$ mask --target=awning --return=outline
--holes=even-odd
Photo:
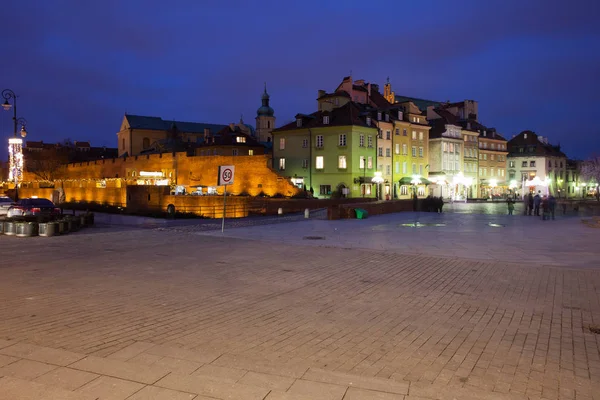
[[[412,183],[413,177],[404,177],[399,180],[399,184],[402,186],[407,185],[412,185]],[[428,185],[432,184],[432,182],[425,178],[422,177],[418,179],[421,181],[420,185]]]

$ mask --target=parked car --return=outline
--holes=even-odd
[[[18,201],[8,209],[7,216],[8,218],[24,216],[47,216],[49,217],[61,215],[61,210],[55,206],[53,202],[47,199],[41,198],[25,198]]]
[[[12,199],[6,196],[0,196],[0,216],[5,215],[7,215],[8,210],[14,203]]]

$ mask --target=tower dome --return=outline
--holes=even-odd
[[[258,108],[257,112],[257,116],[265,116],[272,117],[274,114],[274,110],[269,105],[270,97],[267,91],[266,87],[266,83],[265,82],[264,92],[261,98],[262,102],[262,104],[260,108]]]

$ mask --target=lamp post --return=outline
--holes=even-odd
[[[26,125],[27,123],[25,119],[17,117],[17,96],[11,89],[4,89],[1,94],[5,101],[2,106],[7,112],[13,107],[13,138],[9,138],[9,144],[8,148],[9,152],[9,180],[13,180],[15,185],[15,197],[14,201],[18,201],[19,198],[18,193],[19,180],[21,179],[24,165],[23,160],[23,154],[22,150],[23,140],[17,137],[18,126],[21,125],[20,133],[23,138],[27,136]],[[8,101],[12,99],[12,104]]]

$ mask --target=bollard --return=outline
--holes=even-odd
[[[307,219],[309,218],[309,210],[307,207],[304,212],[304,216],[306,220]]]
[[[282,208],[278,208],[278,215],[283,215],[283,209]]]

